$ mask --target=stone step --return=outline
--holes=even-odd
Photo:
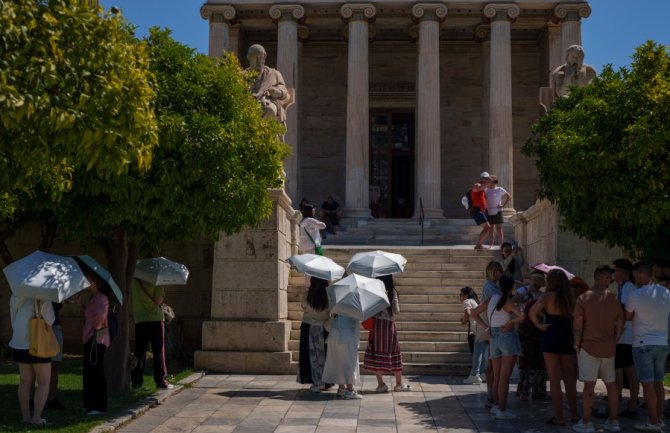
[[[403,353],[411,354],[417,352],[451,352],[456,353],[467,352],[469,355],[469,348],[466,342],[438,342],[416,341],[399,341],[400,348]],[[290,351],[297,352],[299,351],[299,340],[290,340],[288,343],[288,348]],[[365,339],[361,339],[360,348],[364,353],[367,344],[367,336]]]
[[[403,342],[427,342],[450,343],[467,343],[467,334],[465,330],[461,332],[423,331],[398,331],[398,335],[399,341]],[[292,329],[290,332],[290,341],[299,341],[300,335],[300,329]],[[364,342],[368,340],[368,331],[361,330],[361,341]]]
[[[430,323],[438,322],[444,324],[440,326],[449,326],[449,324],[454,323],[460,326],[460,319],[462,316],[462,312],[447,313],[443,312],[407,312],[401,311],[396,317],[396,325],[407,322],[432,322]],[[291,320],[302,321],[302,310],[288,310],[288,319]],[[443,329],[437,328],[434,330],[447,330]]]
[[[471,368],[471,362],[463,363],[464,362],[432,363],[422,363],[408,362],[403,360],[403,376],[418,375],[451,376],[463,376],[467,375]],[[298,368],[298,362],[296,357],[290,364],[290,374],[294,375],[297,374]],[[361,362],[360,367],[361,374],[366,374],[371,375],[375,373],[366,369],[365,370]]]
[[[402,350],[403,364],[408,363],[437,364],[442,364],[455,363],[471,365],[472,356],[467,348],[464,352],[459,351],[449,352],[410,352]],[[299,350],[291,350],[290,352],[293,361],[297,361],[299,358]],[[365,348],[361,347],[358,352],[359,362],[363,362],[364,358]]]
[[[405,300],[405,296],[403,296],[401,306],[402,312],[410,313],[411,312],[432,312],[455,313],[462,315],[463,311],[462,304],[453,304],[431,303],[411,303]],[[301,302],[297,302],[288,301],[288,311],[298,312],[302,312]]]

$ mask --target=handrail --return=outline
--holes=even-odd
[[[421,196],[420,198],[419,196],[419,223],[421,227],[421,244],[423,247],[424,241],[424,222],[425,218],[423,205]]]

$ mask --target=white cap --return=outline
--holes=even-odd
[[[480,173],[480,178],[490,178],[490,174],[487,172],[485,171]]]

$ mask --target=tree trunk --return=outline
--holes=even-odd
[[[126,231],[120,227],[110,231],[104,240],[104,248],[107,258],[107,266],[113,278],[120,288],[123,295],[123,305],[117,306],[118,333],[108,350],[105,357],[105,371],[109,391],[113,393],[121,393],[130,391],[130,376],[129,361],[130,357],[129,336],[129,326],[130,322],[129,301],[133,276],[139,252],[139,245],[129,241]]]

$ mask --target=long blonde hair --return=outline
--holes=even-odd
[[[497,283],[496,272],[498,271],[503,272],[503,269],[502,264],[496,261],[491,261],[487,264],[485,274],[486,272],[486,279],[492,282]]]

